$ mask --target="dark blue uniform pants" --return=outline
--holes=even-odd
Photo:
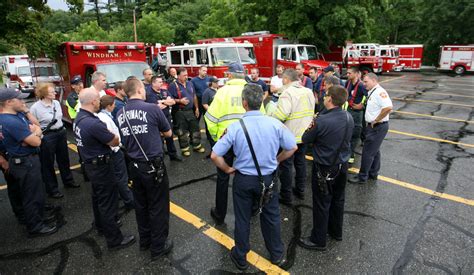
[[[295,167],[295,184],[296,190],[300,193],[304,193],[306,181],[306,159],[305,161],[306,144],[300,143],[297,150],[294,155],[287,159],[281,162],[279,166],[279,177],[281,185],[280,190],[282,200],[288,201],[292,201],[291,191],[292,193],[293,172],[292,168]]]
[[[166,170],[161,183],[156,183],[153,174],[146,173],[151,169],[149,165],[145,163],[137,163],[138,167],[132,165],[130,175],[133,182],[133,192],[135,200],[135,210],[141,246],[150,246],[152,256],[161,252],[168,237],[169,233],[169,220],[170,210],[169,206],[170,202],[169,197],[169,180]]]
[[[228,198],[228,194],[230,175],[218,168],[217,169],[217,174],[216,195],[215,200],[216,204],[215,211],[217,215],[220,219],[224,220],[227,212]],[[234,155],[232,149],[224,155],[224,159],[227,164],[232,167],[234,159]]]
[[[313,201],[313,228],[311,234],[311,241],[320,246],[326,246],[326,238],[327,233],[335,237],[342,237],[343,220],[345,197],[345,189],[347,178],[347,171],[348,167],[346,162],[343,164],[339,173],[332,184],[332,190],[326,195],[322,194],[318,186],[316,174],[318,170],[317,166],[313,163],[312,181]],[[322,170],[324,175],[329,167],[320,165],[319,166]]]
[[[354,123],[354,128],[352,133],[351,142],[351,157],[354,158],[355,154],[355,150],[359,143],[361,133],[362,129],[363,111],[361,110],[356,110],[348,109],[348,111],[351,115],[353,119]]]
[[[7,184],[8,197],[9,197],[10,204],[15,215],[18,220],[23,223],[27,220],[25,220],[25,215],[22,204],[21,189],[21,187],[16,180],[12,176],[10,171],[5,171],[2,167],[1,169],[2,171]]]
[[[249,237],[250,233],[250,221],[252,214],[253,204],[260,199],[262,191],[262,186],[257,176],[249,176],[236,172],[233,182],[233,198],[235,217],[235,228],[234,232],[235,244],[235,248],[233,249],[234,257],[243,265],[246,261],[246,256],[250,249]],[[260,221],[262,234],[264,239],[265,245],[270,254],[272,261],[277,261],[282,257],[284,250],[284,246],[282,241],[280,228],[281,224],[280,219],[280,212],[278,200],[278,193],[274,187],[273,196],[268,203],[264,206],[260,215]],[[264,176],[265,185],[270,186],[273,175]]]
[[[364,181],[368,179],[369,175],[373,177],[377,176],[380,169],[380,159],[381,161],[380,147],[387,133],[389,128],[388,123],[381,123],[383,124],[378,124],[373,128],[368,125],[365,129],[365,140],[363,149],[362,154],[361,165],[359,173],[359,178]]]
[[[176,147],[174,143],[173,136],[167,138],[165,138],[167,150],[169,156],[175,156],[177,155],[177,151]],[[166,117],[171,127],[173,126],[171,115],[166,116]],[[163,137],[162,140],[163,142]]]
[[[23,209],[26,221],[27,229],[31,234],[39,230],[44,226],[43,220],[43,212],[45,200],[45,194],[44,185],[41,179],[41,164],[38,155],[31,155],[29,156],[16,158],[12,157],[9,160],[9,170],[13,178],[18,185],[21,191],[21,197]]]
[[[55,158],[59,169],[61,178],[64,185],[72,184],[74,181],[70,168],[70,164],[67,143],[67,136],[66,129],[56,132],[50,132],[43,136],[40,153],[41,167],[42,178],[45,184],[46,192],[51,195],[59,192],[57,179],[54,167]]]
[[[118,190],[120,197],[124,203],[128,207],[134,207],[134,201],[132,192],[128,186],[128,178],[127,167],[124,156],[123,152],[119,150],[119,151],[112,153],[112,157],[114,165],[114,173],[116,177],[118,185]]]
[[[118,199],[118,190],[117,181],[114,172],[113,162],[111,159],[110,162],[106,164],[97,164],[85,163],[84,165],[92,186],[92,201],[95,224],[96,227],[99,232],[104,234],[109,247],[119,245],[123,239],[123,236],[116,222]]]

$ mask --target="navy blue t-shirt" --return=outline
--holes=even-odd
[[[155,104],[148,103],[138,99],[131,99],[125,107],[125,112],[132,128],[136,136],[145,152],[150,159],[163,156],[163,152],[161,136],[160,132],[166,132],[170,130],[170,126],[165,116],[160,108]],[[136,160],[145,161],[145,158],[134,138],[126,121],[122,109],[118,113],[117,118],[122,138],[122,142],[125,146],[127,148],[128,154],[131,158]]]
[[[169,96],[170,96],[168,91],[163,89],[159,89],[161,90],[157,92],[151,87],[150,88],[146,90],[146,97],[145,102],[154,104],[158,104],[159,99],[160,100],[164,100]],[[166,107],[168,108],[162,109],[162,110],[165,115],[166,116],[170,116],[170,107]]]
[[[123,102],[122,100],[116,97],[115,97],[114,101],[115,103],[115,107],[111,114],[112,114],[113,118],[116,119],[116,117],[118,110],[122,109],[126,104],[126,98],[124,98]]]
[[[106,144],[114,139],[115,135],[108,130],[106,124],[101,121],[96,115],[81,108],[74,122],[74,132],[79,153],[83,161],[89,161],[98,156],[109,154],[112,152],[110,147]]]
[[[351,105],[353,104],[357,104],[361,103],[362,100],[365,95],[367,95],[367,91],[365,88],[364,84],[359,80],[353,85],[351,81],[348,80],[346,84],[346,88],[348,92],[348,101]],[[354,90],[357,86],[357,90],[355,92]],[[355,93],[355,97],[353,99],[353,97],[354,92]]]
[[[194,100],[195,90],[191,81],[186,81],[186,87],[178,81],[172,83],[168,85],[168,90],[171,96],[176,99],[180,99],[186,97],[189,101],[188,105],[183,106],[179,104],[178,103],[180,109],[184,109],[186,110],[193,109],[194,107]],[[181,93],[181,96],[178,94]]]
[[[203,94],[202,100],[202,104],[206,104],[210,105],[212,102],[217,91],[211,88],[207,88]]]
[[[191,81],[195,89],[196,96],[199,98],[201,98],[204,92],[208,87],[208,83],[210,82],[210,78],[207,76],[203,78],[200,78],[199,76],[195,76]]]
[[[16,115],[10,114],[0,114],[0,138],[2,138],[5,149],[12,157],[26,156],[38,152],[38,148],[27,145],[28,146],[23,146],[23,140],[32,134],[31,130],[29,128],[30,123],[23,113],[17,113]]]
[[[246,77],[246,81],[249,83],[252,83],[260,85],[262,88],[263,92],[267,92],[269,89],[267,85],[263,80],[259,79],[256,81],[255,81],[248,77]]]

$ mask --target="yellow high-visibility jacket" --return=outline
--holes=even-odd
[[[242,105],[242,92],[244,87],[247,82],[243,79],[231,79],[222,87],[218,90],[204,117],[209,132],[213,140],[216,141],[220,138],[228,126],[242,117],[245,112],[246,112]]]
[[[315,98],[313,92],[309,89],[304,87],[297,81],[295,81],[282,88],[282,93],[279,98],[276,109],[271,116],[283,122],[287,127],[295,136],[297,143],[302,143],[302,136],[303,134],[310,124],[313,118],[315,105]]]

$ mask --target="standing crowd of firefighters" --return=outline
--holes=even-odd
[[[388,119],[392,104],[387,92],[380,86],[376,75],[370,72],[363,77],[355,66],[347,71],[347,81],[341,80],[336,66],[327,66],[320,73],[316,67],[309,70],[309,77],[304,75],[304,64],[299,64],[294,68],[278,67],[269,84],[260,79],[258,69],[252,68],[248,76],[240,63],[230,63],[225,74],[227,82],[219,89],[218,79],[207,75],[207,66],[200,67],[199,75],[189,80],[186,68],[170,69],[167,79],[149,69],[143,70],[143,80],[132,77],[114,84],[115,97],[105,94],[106,74],[97,71],[92,76],[92,86],[84,89],[82,78],[77,75],[70,80],[72,91],[66,101],[75,136],[83,175],[91,182],[94,226],[98,233],[105,237],[109,250],[122,249],[136,242],[134,235],[121,233],[118,212],[120,196],[127,210],[135,210],[141,250],[150,250],[152,261],[169,253],[174,245],[169,238],[169,179],[163,158],[167,154],[171,161],[181,162],[193,152],[205,153],[199,122],[204,117],[207,139],[212,149],[208,156],[217,167],[215,204],[209,213],[217,225],[224,224],[227,210],[230,175],[234,175],[232,188],[235,219],[234,244],[230,256],[236,267],[243,270],[249,267],[245,257],[250,249],[249,237],[251,216],[260,215],[262,233],[273,264],[284,267],[287,260],[281,236],[280,204],[292,207],[294,198],[304,200],[307,194],[306,152],[311,150],[313,159],[311,177],[313,220],[311,235],[300,239],[299,243],[303,248],[326,251],[327,235],[337,241],[342,241],[345,186],[347,181],[360,184],[377,179],[380,168],[380,146],[388,130]],[[28,109],[15,90],[3,88],[0,92],[0,163],[8,185],[8,193],[13,211],[21,224],[25,224],[30,238],[56,233],[55,218],[60,209],[45,203],[46,195],[55,199],[62,198],[54,167],[56,161],[64,187],[79,188],[70,171],[66,130],[62,122],[62,109],[56,98],[53,84],[43,83],[36,88],[38,101]],[[362,137],[363,143],[360,172],[348,179],[348,165],[354,163],[355,151]],[[179,140],[180,155],[174,144],[173,132]]]

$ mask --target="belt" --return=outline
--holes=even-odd
[[[27,155],[17,156],[11,156],[9,157],[13,159],[16,158],[25,158],[38,155],[39,153],[37,152],[32,153]]]
[[[376,127],[380,125],[388,123],[388,121],[382,121],[384,122],[375,123],[377,124],[372,123],[368,123],[368,126],[372,126],[374,124],[373,128],[374,127]]]
[[[149,162],[144,159],[131,159],[132,162],[135,162],[141,164],[149,164],[147,163]],[[156,156],[158,157],[149,158],[149,161],[153,163],[157,161],[161,161],[164,159],[160,156]]]
[[[92,164],[96,165],[103,164],[108,164],[110,161],[111,155],[109,154],[103,154],[105,155],[100,155],[88,160],[87,160],[82,163],[87,164]]]
[[[49,129],[46,133],[46,134],[50,133],[54,133],[59,132],[65,129],[64,126],[63,127],[56,129]]]

